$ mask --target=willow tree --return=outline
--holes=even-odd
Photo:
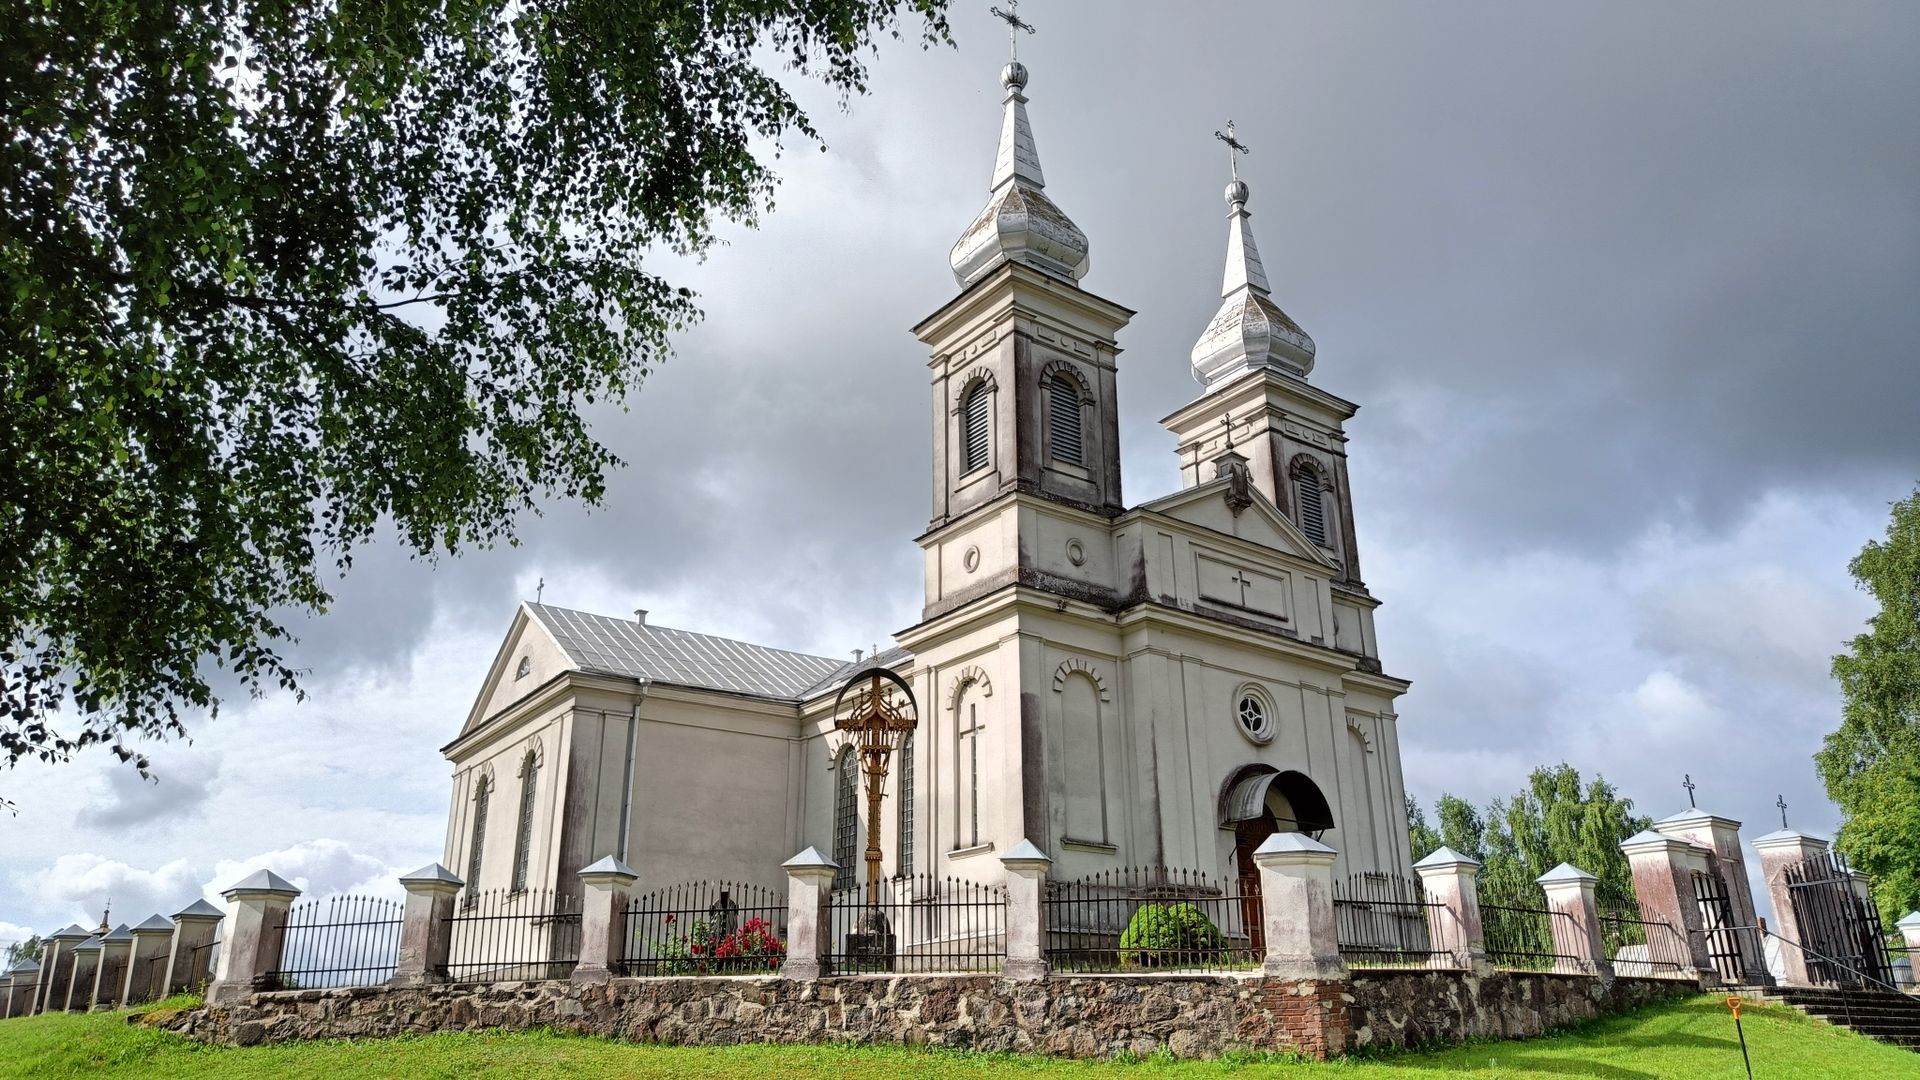
[[[1836,844],[1854,865],[1873,879],[1876,902],[1889,920],[1920,907],[1920,488],[1893,507],[1885,540],[1870,541],[1848,566],[1858,586],[1872,595],[1879,606],[1866,627],[1832,663],[1831,670],[1842,691],[1841,726],[1827,737],[1815,760],[1827,791],[1844,816]]]
[[[512,540],[516,520],[549,496],[597,502],[616,459],[588,430],[585,406],[626,400],[697,312],[693,294],[649,268],[649,255],[707,250],[721,221],[752,222],[769,207],[782,140],[818,141],[783,77],[820,80],[842,96],[865,91],[870,52],[883,38],[947,39],[943,0],[10,0],[0,35],[0,347],[0,742],[5,765],[101,743],[145,768],[131,737],[177,737],[230,679],[250,693],[298,682],[284,655],[287,612],[324,612],[331,573],[388,526],[410,550],[430,557]]]

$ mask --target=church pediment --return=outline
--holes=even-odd
[[[1143,504],[1137,510],[1156,514],[1316,564],[1329,570],[1337,570],[1336,564],[1255,487],[1235,484],[1230,477],[1223,476],[1158,500]]]
[[[485,721],[572,667],[571,660],[544,625],[532,616],[525,603],[519,606],[460,732],[461,738],[475,730]]]

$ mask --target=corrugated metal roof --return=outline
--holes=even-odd
[[[671,628],[639,624],[630,618],[616,618],[540,604],[526,605],[552,635],[578,670],[793,701],[849,663],[843,661]]]

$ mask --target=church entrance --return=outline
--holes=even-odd
[[[1234,860],[1243,926],[1255,953],[1264,949],[1260,877],[1253,855],[1262,842],[1278,832],[1303,832],[1316,839],[1334,825],[1330,809],[1318,787],[1304,774],[1259,765],[1242,768],[1224,788],[1221,811],[1222,825],[1232,827],[1235,834]]]

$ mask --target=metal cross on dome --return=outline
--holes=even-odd
[[[1003,10],[997,6],[990,8],[990,14],[1006,23],[1009,29],[1010,48],[1013,58],[1017,60],[1017,32],[1023,29],[1031,35],[1037,32],[1036,27],[1022,19],[1017,15],[1018,0],[1009,0],[1009,10]]]
[[[1233,179],[1237,179],[1237,160],[1240,155],[1250,153],[1250,147],[1237,139],[1234,122],[1229,119],[1224,132],[1216,129],[1214,136],[1219,140],[1225,143],[1229,149],[1230,167]]]

